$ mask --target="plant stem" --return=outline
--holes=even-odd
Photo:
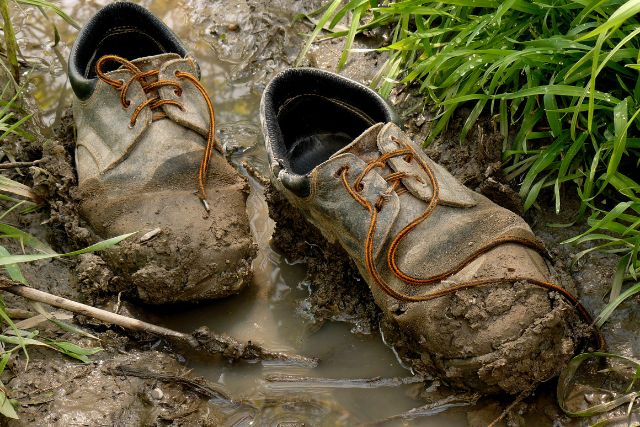
[[[11,22],[9,13],[8,0],[0,0],[0,13],[2,16],[4,24],[3,28],[6,48],[7,57],[10,66],[13,73],[13,77],[16,83],[19,83],[20,77],[19,63],[17,57],[18,47],[13,28]]]
[[[136,319],[87,305],[22,285],[16,285],[1,289],[13,294],[18,295],[33,301],[37,301],[48,305],[100,320],[104,322],[120,326],[126,329],[150,333],[155,335],[189,341],[193,339],[190,335],[152,324]]]
[[[0,163],[0,170],[5,169],[11,169],[27,167],[35,166],[43,161],[42,159],[38,160],[29,162],[14,162]]]

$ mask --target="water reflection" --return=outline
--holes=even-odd
[[[376,389],[294,388],[275,390],[263,380],[267,374],[284,374],[334,378],[403,377],[410,375],[397,361],[392,351],[384,345],[378,335],[360,336],[352,334],[348,325],[331,322],[312,334],[296,308],[309,291],[301,284],[305,275],[305,265],[288,262],[270,248],[269,242],[273,229],[259,183],[250,179],[252,190],[248,204],[252,230],[259,245],[259,252],[254,264],[255,278],[252,287],[240,295],[221,301],[164,312],[161,322],[173,328],[190,331],[202,325],[244,340],[255,339],[272,348],[320,357],[322,362],[318,368],[312,370],[274,365],[260,365],[189,362],[195,372],[226,387],[234,398],[247,400],[251,405],[230,412],[228,422],[235,425],[277,425],[284,422],[305,423],[309,425],[349,425],[381,419],[424,404],[415,395],[421,384]],[[214,99],[218,124],[217,137],[239,166],[244,159],[264,172],[266,164],[258,117],[260,92],[271,74],[292,62],[302,42],[297,30],[292,27],[293,18],[304,9],[310,10],[320,3],[289,0],[269,1],[144,0],[138,2],[160,17],[176,32],[199,61],[203,82]],[[39,65],[30,77],[30,87],[42,110],[45,124],[54,125],[61,106],[69,105],[71,97],[62,60],[66,58],[77,31],[55,18],[61,41],[54,49],[52,25],[33,8],[23,10],[17,23],[22,50],[26,59]],[[60,6],[82,24],[107,0],[62,0]],[[424,420],[411,425],[465,425],[463,412]]]

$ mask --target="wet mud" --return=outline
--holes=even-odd
[[[195,378],[172,356],[156,351],[132,351],[121,355],[117,350],[121,343],[116,343],[116,347],[105,351],[88,365],[71,364],[61,358],[51,358],[49,354],[33,351],[31,355],[33,359],[28,366],[14,366],[13,370],[21,373],[8,382],[7,386],[21,403],[20,420],[8,425],[221,425],[225,417],[219,406],[209,401],[222,398],[203,392],[209,388],[204,380]]]
[[[117,251],[25,266],[25,274],[34,287],[133,316],[187,328],[204,325],[215,310],[223,311],[221,317],[250,318],[256,309],[235,302],[251,297],[268,312],[286,301],[280,310],[295,312],[293,320],[304,324],[304,333],[319,336],[343,322],[350,336],[344,345],[330,339],[311,349],[326,361],[346,366],[330,375],[357,376],[354,359],[369,357],[357,345],[383,340],[394,347],[404,366],[423,377],[421,382],[390,390],[394,394],[406,398],[382,414],[372,403],[362,404],[349,394],[322,394],[301,392],[299,387],[288,393],[263,387],[257,367],[241,366],[203,367],[203,362],[189,359],[189,354],[176,354],[154,337],[132,334],[82,317],[74,319],[100,338],[100,342],[64,336],[67,340],[105,348],[85,366],[48,351],[32,350],[28,367],[21,357],[1,376],[12,397],[21,401],[21,420],[12,425],[101,425],[288,425],[351,425],[379,420],[410,409],[408,401],[414,406],[444,402],[459,393],[433,377],[433,370],[389,319],[385,319],[352,262],[338,247],[331,246],[270,187],[253,180],[251,192],[268,204],[269,215],[275,222],[274,230],[263,213],[256,221],[282,258],[276,264],[290,270],[292,286],[266,290],[254,284],[226,305],[153,309],[140,304],[127,279],[110,266],[121,257]],[[314,11],[323,1],[186,0],[180,4],[187,19],[171,22],[199,57],[204,83],[213,88],[220,117],[217,137],[238,168],[246,160],[258,174],[267,175],[256,117],[260,92],[273,73],[293,64],[310,24],[299,14]],[[78,248],[97,241],[98,237],[78,214],[79,199],[73,160],[74,133],[71,115],[58,113],[52,140],[28,145],[16,140],[12,152],[19,161],[46,159],[39,166],[13,177],[32,186],[45,205],[44,214],[33,214],[14,221],[61,251]],[[502,139],[489,119],[481,120],[462,145],[457,135],[464,118],[464,110],[452,126],[425,151],[469,187],[516,213],[523,213],[516,182],[508,182],[502,172]],[[524,217],[547,246],[559,281],[579,296],[591,313],[598,313],[606,303],[617,257],[591,253],[576,264],[571,263],[579,249],[560,243],[584,229],[584,223],[558,229],[547,224],[572,222],[577,206],[568,189],[560,217],[552,214],[551,200],[544,200]],[[554,400],[554,384],[552,380],[512,408],[501,425],[587,425],[562,415]],[[477,405],[452,411],[449,418],[422,417],[409,421],[398,419],[382,425],[488,425],[513,403],[513,398],[480,399]],[[623,304],[603,329],[610,351],[630,356],[639,353],[637,299]],[[428,135],[431,116],[411,87],[394,90],[391,99],[410,137],[419,142]],[[343,74],[368,84],[386,57],[382,53],[352,54]],[[343,42],[327,39],[314,45],[304,64],[334,70]],[[409,375],[408,371],[388,361],[396,356],[386,347],[375,375]],[[261,243],[253,268],[273,264],[278,255]],[[373,47],[385,41],[384,31],[356,39],[356,47]],[[99,4],[87,1],[76,8],[79,20],[85,20]],[[8,306],[27,311],[31,306],[14,296],[5,297]],[[233,371],[249,372],[252,381],[232,383]],[[267,340],[273,339],[258,326],[245,333]],[[382,402],[390,398],[367,393],[362,402]],[[219,390],[232,398],[213,397],[202,390]],[[60,332],[48,328],[41,333],[59,337]],[[323,375],[314,370],[304,373],[311,376]],[[338,349],[355,348],[353,354]]]

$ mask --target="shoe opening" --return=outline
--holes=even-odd
[[[88,97],[92,91],[95,84],[95,64],[103,55],[115,55],[129,60],[166,53],[175,53],[181,56],[186,56],[186,51],[176,36],[165,24],[144,8],[135,4],[126,2],[117,2],[109,5],[100,10],[85,26],[81,31],[72,48],[69,60],[69,73],[72,86],[77,95],[82,99]],[[118,63],[110,63],[111,69],[105,67],[104,71],[108,72],[117,67]]]
[[[298,175],[305,175],[332,155],[350,143],[367,129],[377,123],[393,121],[393,113],[381,97],[370,89],[356,82],[332,73],[310,68],[300,68],[285,71],[276,77],[269,85],[263,97],[266,131],[270,141],[273,154],[282,161],[288,172]]]
[[[280,109],[277,115],[279,124],[283,134],[283,141],[287,151],[291,170],[297,174],[304,175],[345,146],[365,130],[375,124],[375,120],[362,111],[344,104],[337,100],[314,94],[303,94],[288,100]]]

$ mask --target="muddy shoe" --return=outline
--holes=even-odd
[[[419,365],[454,386],[489,393],[505,391],[513,394],[556,375],[575,352],[580,316],[588,319],[588,314],[567,291],[550,283],[550,272],[540,253],[542,248],[523,219],[462,185],[442,167],[435,163],[392,122],[393,113],[379,96],[364,86],[334,74],[314,69],[290,69],[276,76],[263,93],[261,115],[273,184],[330,242],[338,242],[354,260],[394,332],[392,342],[400,354],[415,354]]]
[[[251,261],[255,253],[245,206],[248,188],[245,179],[215,150],[213,106],[199,79],[199,68],[175,36],[163,23],[142,7],[129,3],[114,3],[100,10],[82,30],[72,49],[69,61],[69,76],[75,95],[73,108],[77,132],[76,161],[81,202],[80,213],[102,238],[140,230],[135,240],[127,241],[106,256],[110,265],[138,298],[151,303],[193,301],[223,297],[240,291],[249,282]]]

